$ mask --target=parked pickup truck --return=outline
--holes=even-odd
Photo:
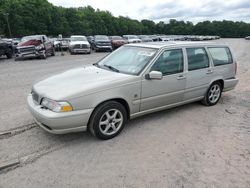
[[[46,59],[48,55],[54,56],[55,54],[55,50],[53,42],[48,39],[46,35],[34,35],[30,36],[27,36],[22,38],[16,49],[16,59],[24,58],[28,58],[32,57]]]
[[[6,58],[11,58],[13,53],[13,52],[12,48],[13,49],[11,44],[7,43],[7,42],[0,39],[0,56],[6,55],[8,57]]]

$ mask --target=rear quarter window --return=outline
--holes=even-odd
[[[211,55],[211,56],[213,60],[214,66],[218,66],[222,65],[229,64],[233,63],[233,61],[231,53],[229,49],[230,48],[224,47],[209,47],[208,50]]]

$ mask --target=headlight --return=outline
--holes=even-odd
[[[40,50],[44,49],[44,45],[42,44],[40,45],[35,47],[36,50]]]
[[[51,100],[47,98],[43,98],[41,105],[44,107],[49,109],[55,112],[68,112],[73,110],[72,106],[67,102],[59,102]]]

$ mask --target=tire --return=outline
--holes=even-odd
[[[6,55],[8,59],[12,58],[13,54],[13,52],[11,50],[7,52]]]
[[[209,88],[203,100],[202,99],[202,104],[206,105],[207,106],[213,106],[217,104],[221,97],[222,91],[222,86],[220,82],[214,82]]]
[[[96,108],[91,117],[89,125],[89,131],[95,136],[99,139],[105,140],[113,138],[118,135],[120,134],[120,133],[124,127],[127,121],[127,113],[125,107],[121,104],[115,101],[109,101],[102,104]]]
[[[55,48],[52,48],[51,56],[55,56]]]
[[[47,57],[46,52],[43,52],[45,53],[41,55],[40,58],[42,59],[46,59]]]
[[[9,49],[7,50],[5,55],[6,55],[8,59],[12,58],[13,54],[13,50],[11,48],[7,48]]]

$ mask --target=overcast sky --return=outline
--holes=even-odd
[[[250,22],[250,0],[188,0],[123,0],[50,0],[48,1],[54,4],[54,5],[66,7],[76,7],[85,6],[89,5],[96,9],[98,8],[101,10],[107,10],[111,12],[114,16],[127,16],[131,18],[140,20],[145,19],[149,19],[153,20],[157,22],[162,21],[166,22],[170,19],[174,19],[188,21],[192,21],[195,23],[205,20],[222,20],[224,19],[229,20]]]

